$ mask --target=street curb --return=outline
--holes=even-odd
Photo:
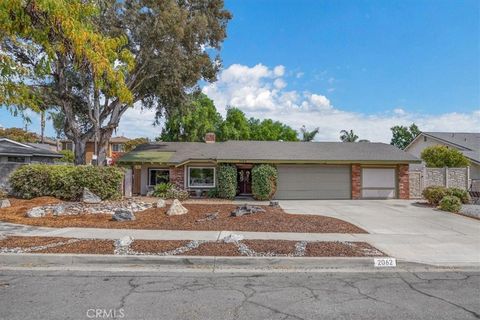
[[[397,267],[387,268],[375,268],[373,264],[373,257],[259,257],[244,257],[184,256],[133,256],[111,255],[79,254],[60,254],[2,253],[0,257],[0,269],[19,268],[84,268],[100,270],[105,269],[130,269],[134,268],[139,270],[148,269],[196,270],[225,271],[249,270],[254,271],[266,270],[271,271],[299,271],[336,272],[361,271],[365,272],[430,271],[472,270],[479,271],[479,267],[441,267],[424,264],[397,260]]]

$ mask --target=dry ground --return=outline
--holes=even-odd
[[[179,216],[166,216],[166,208],[152,208],[135,214],[137,219],[135,221],[121,222],[112,221],[111,215],[84,215],[36,218],[26,218],[25,213],[32,207],[60,202],[59,200],[49,197],[42,197],[30,200],[11,199],[12,207],[0,209],[0,220],[8,222],[30,225],[54,227],[83,227],[129,229],[189,230],[218,231],[222,230],[243,231],[274,232],[330,233],[367,233],[366,231],[352,224],[339,219],[324,216],[302,215],[294,215],[285,213],[282,208],[263,207],[267,212],[237,217],[230,217],[231,211],[235,209],[235,205],[213,202],[208,204],[202,203],[187,203],[183,205],[189,210],[188,214]],[[210,221],[198,221],[213,213],[218,213],[218,218]]]

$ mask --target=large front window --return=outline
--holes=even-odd
[[[149,169],[149,184],[150,186],[154,186],[161,183],[167,183],[170,181],[169,176],[169,170],[167,169]]]
[[[197,187],[210,188],[215,187],[215,168],[209,167],[204,167],[202,168],[198,167],[188,167],[188,186],[193,188]]]

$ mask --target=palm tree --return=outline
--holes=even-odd
[[[343,142],[355,142],[357,141],[359,137],[353,132],[353,130],[348,131],[346,130],[341,130],[340,133],[341,134],[340,139]]]
[[[305,126],[301,126],[303,127],[299,130],[302,132],[302,141],[307,142],[309,142],[313,140],[318,133],[319,131],[319,127],[318,127],[311,131],[308,131]]]

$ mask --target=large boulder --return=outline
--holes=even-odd
[[[82,202],[87,203],[94,204],[102,202],[100,197],[96,195],[87,188],[85,188],[83,189]]]
[[[47,210],[45,208],[39,207],[35,207],[31,209],[26,213],[26,215],[27,217],[32,218],[39,218],[43,217],[47,214]]]
[[[182,215],[188,213],[188,209],[185,208],[178,199],[174,199],[170,207],[167,211],[167,215],[171,216],[176,215]]]
[[[120,209],[116,209],[112,217],[113,220],[116,221],[131,221],[136,220],[136,218],[132,210],[122,208]]]
[[[10,201],[7,199],[2,199],[4,200],[0,200],[0,208],[7,208],[11,206]]]

